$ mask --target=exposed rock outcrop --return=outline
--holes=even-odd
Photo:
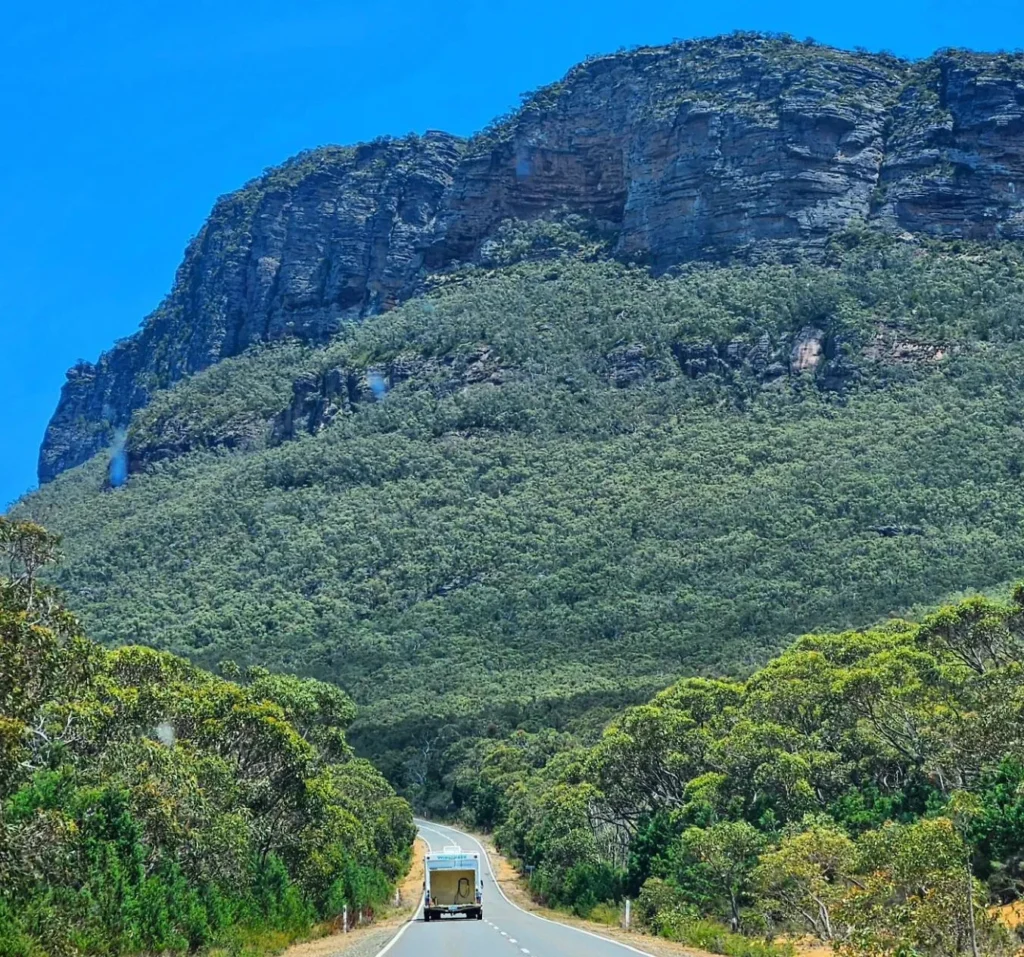
[[[276,411],[242,410],[213,424],[192,417],[188,401],[170,411],[148,417],[143,428],[132,427],[126,445],[131,473],[199,449],[223,448],[237,450],[279,445],[307,435],[315,435],[331,427],[339,419],[364,412],[399,387],[439,399],[479,386],[492,388],[529,377],[522,368],[503,360],[492,346],[484,342],[443,355],[424,355],[410,350],[368,367],[331,366],[303,373],[291,382],[291,400]],[[841,392],[863,377],[862,364],[902,364],[934,361],[930,353],[911,360],[904,352],[910,345],[902,339],[900,349],[879,350],[882,332],[864,348],[852,349],[847,356],[838,337],[811,325],[792,333],[764,334],[755,342],[741,340],[671,343],[669,355],[661,354],[651,345],[636,341],[615,347],[605,355],[601,378],[613,389],[628,389],[679,378],[713,380],[711,385],[775,388],[788,381],[809,385],[823,392]],[[568,373],[561,380],[571,387],[578,381]]]
[[[691,260],[816,258],[832,234],[856,220],[901,232],[977,239],[1024,238],[1024,57],[946,52],[917,64],[886,55],[855,54],[779,38],[740,35],[594,58],[528,99],[520,110],[468,142],[442,133],[305,153],[220,201],[187,252],[170,295],[135,334],[99,359],[71,370],[40,452],[39,477],[44,482],[102,449],[154,391],[260,341],[290,336],[321,342],[347,321],[359,321],[417,293],[429,273],[487,260],[500,223],[566,212],[590,222],[615,255],[663,270]],[[729,360],[694,355],[691,363]]]
[[[292,402],[276,416],[270,430],[270,443],[278,444],[292,439],[303,433],[315,434],[326,428],[339,416],[357,411],[360,407],[381,400],[390,389],[411,380],[417,388],[427,390],[437,398],[485,382],[500,385],[507,374],[491,347],[482,343],[474,350],[438,358],[426,358],[413,354],[399,356],[384,365],[364,370],[333,368],[317,375],[306,376],[294,382]]]
[[[108,445],[116,429],[126,426],[132,412],[147,403],[150,393],[260,342],[292,335],[310,341],[324,341],[346,321],[357,321],[413,295],[425,246],[433,233],[437,211],[464,148],[464,142],[441,132],[419,137],[377,142],[353,148],[328,148],[304,154],[219,201],[199,234],[189,245],[170,295],[146,321],[138,334],[119,343],[95,364],[83,364],[70,371],[40,453],[39,479],[44,482]]]
[[[790,352],[790,371],[794,374],[813,372],[817,369],[823,357],[824,347],[824,334],[821,330],[811,327],[805,327],[797,335]]]
[[[915,68],[891,112],[891,130],[879,181],[879,205],[873,212],[881,221],[895,224],[908,231],[943,237],[978,239],[1024,239],[1024,55],[988,55],[959,52],[939,54]]]
[[[838,339],[815,327],[806,326],[793,335],[782,336],[773,342],[766,333],[754,345],[738,340],[716,343],[674,343],[673,353],[683,374],[695,379],[708,375],[730,380],[740,375],[749,377],[764,385],[775,384],[787,378],[809,377],[821,391],[840,392],[862,376],[858,363],[844,354]]]

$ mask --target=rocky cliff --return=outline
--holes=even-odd
[[[489,242],[503,222],[571,213],[586,218],[619,258],[647,263],[658,272],[692,260],[817,259],[831,235],[857,219],[897,232],[969,239],[1024,238],[1024,57],[948,51],[916,64],[887,55],[851,53],[777,37],[737,35],[593,58],[469,141],[440,133],[304,153],[221,200],[187,250],[170,295],[136,333],[99,359],[71,370],[41,449],[38,475],[43,483],[104,448],[153,392],[260,341],[290,336],[321,342],[346,322],[361,320],[415,294],[428,274],[486,260]]]

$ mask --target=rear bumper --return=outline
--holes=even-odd
[[[444,916],[455,916],[464,915],[475,917],[478,913],[482,914],[482,905],[478,904],[470,905],[457,905],[455,909],[451,909],[448,907],[424,907],[424,916],[428,919],[438,919]]]

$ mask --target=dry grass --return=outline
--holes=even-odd
[[[812,937],[806,937],[790,941],[795,948],[798,957],[834,957],[835,952],[832,947]]]
[[[990,908],[990,913],[1006,926],[1012,930],[1024,925],[1024,900],[1019,900],[1011,903]]]
[[[406,913],[417,908],[422,896],[424,881],[425,855],[428,849],[426,843],[421,839],[417,838],[414,847],[412,865],[409,873],[399,887],[399,907],[404,909]]]

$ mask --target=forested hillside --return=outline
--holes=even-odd
[[[410,808],[367,761],[353,757],[344,735],[355,708],[334,685],[251,669],[236,682],[213,676],[174,656],[134,645],[108,652],[85,637],[52,588],[39,582],[41,567],[58,556],[57,542],[39,526],[0,519],[0,873],[0,954],[4,957],[193,953],[216,944],[237,955],[273,952],[320,921],[389,901],[395,879],[406,872],[414,831]]]
[[[724,930],[727,925],[750,938],[809,935],[843,954],[1017,954],[1021,939],[1010,932],[1018,918],[999,922],[990,908],[1018,898],[1024,876],[1024,586],[1018,586],[1009,605],[974,599],[942,609],[918,625],[896,620],[868,631],[808,635],[744,682],[690,678],[615,719],[593,748],[551,731],[481,743],[455,776],[455,793],[470,821],[495,831],[499,844],[532,870],[531,886],[541,899],[588,915],[601,901],[633,896],[640,920],[653,932],[731,955],[767,953]]]
[[[147,643],[214,667],[225,658],[335,681],[362,706],[352,738],[400,786],[441,811],[449,805],[446,776],[470,738],[548,726],[593,734],[622,706],[643,700],[681,675],[742,675],[807,629],[865,626],[887,615],[967,590],[998,588],[1024,568],[1020,374],[1024,261],[1017,245],[920,243],[859,228],[834,237],[825,265],[694,267],[664,278],[604,259],[602,243],[573,218],[504,225],[489,266],[449,275],[429,295],[343,331],[324,348],[288,343],[233,358],[154,397],[127,434],[128,483],[112,489],[105,454],[45,486],[15,510],[65,534],[68,559],[56,576],[93,635],[108,644]]]
[[[631,896],[647,930],[736,957],[774,957],[802,934],[844,953],[899,955],[1011,954],[1016,942],[991,909],[1016,900],[1024,883],[1024,589],[1012,587],[1024,566],[1024,56],[947,50],[919,62],[759,34],[737,34],[589,59],[469,140],[438,133],[306,151],[221,199],[189,245],[169,293],[134,335],[71,370],[40,450],[41,485],[0,524],[0,957],[187,953],[221,946],[232,956],[276,949],[347,908],[376,907],[409,861],[413,803],[430,814],[468,817],[528,868],[537,897],[586,915]]]

